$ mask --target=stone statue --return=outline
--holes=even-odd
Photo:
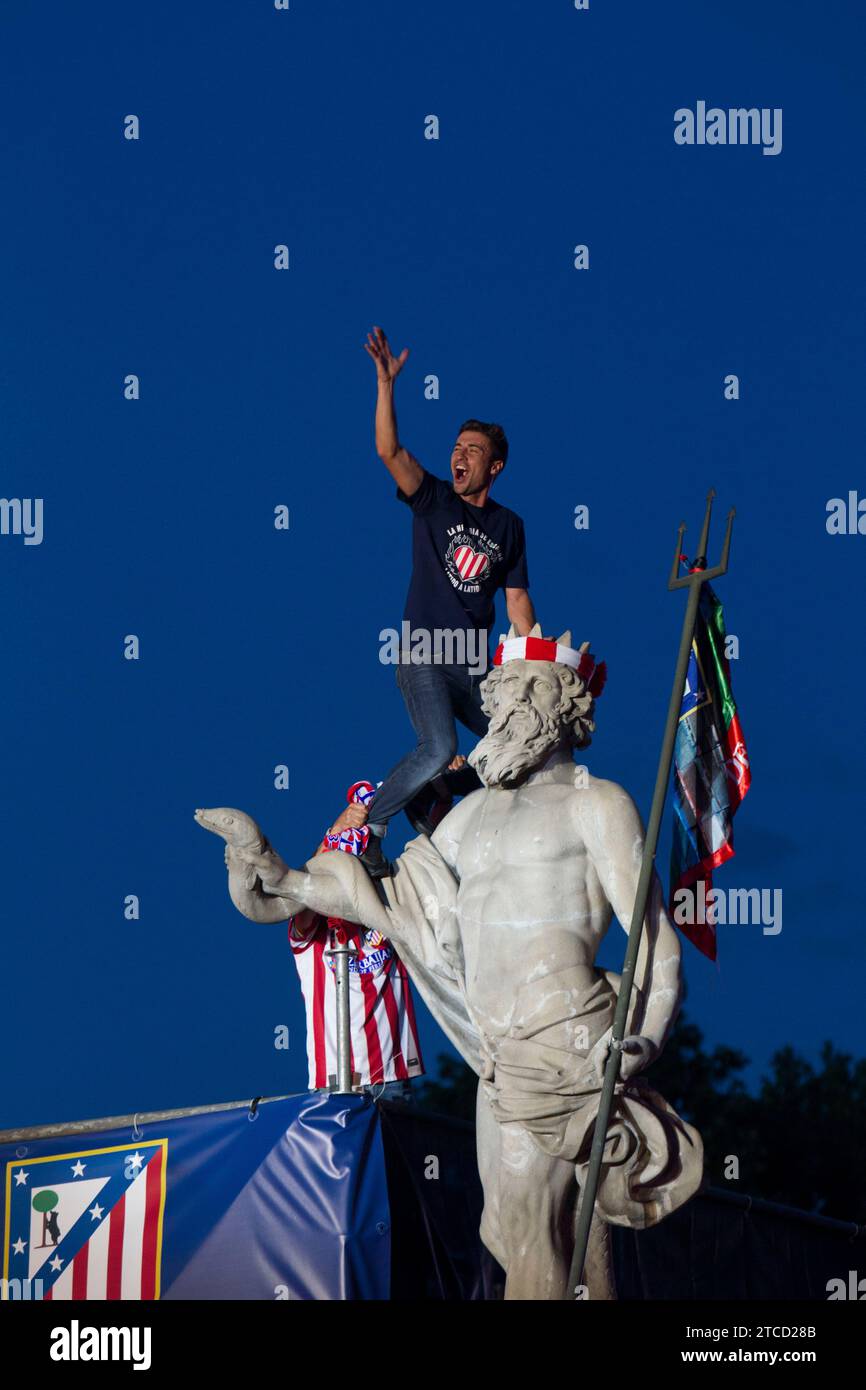
[[[589,744],[602,675],[586,645],[574,651],[568,631],[554,642],[536,626],[528,637],[503,637],[482,691],[490,729],[468,758],[485,785],[459,802],[429,837],[409,841],[389,877],[374,883],[353,855],[323,854],[298,871],[287,869],[251,821],[239,836],[242,812],[196,812],[199,823],[226,837],[230,895],[241,913],[255,921],[281,921],[305,906],[379,930],[394,941],[429,1009],[479,1078],[477,1120],[478,1164],[484,1192],[481,1239],[506,1270],[507,1299],[567,1298],[577,1195],[586,1172],[620,976],[595,967],[596,953],[614,915],[628,932],[642,854],[643,830],[635,804],[622,788],[575,765],[573,751]],[[702,1180],[701,1138],[637,1075],[658,1055],[673,1024],[681,998],[680,940],[664,911],[657,878],[647,912],[587,1259],[588,1297],[614,1298],[607,1222],[641,1228],[655,1223],[692,1196]]]

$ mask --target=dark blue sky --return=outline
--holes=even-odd
[[[360,345],[373,322],[412,354],[397,387],[402,437],[425,464],[444,476],[456,427],[469,414],[505,423],[512,455],[493,495],[525,517],[532,594],[544,629],[590,639],[610,670],[588,766],[624,784],[647,815],[685,598],[665,590],[676,525],[685,516],[693,542],[708,486],[738,511],[730,573],[717,587],[741,650],[732,672],[755,778],[736,824],[737,856],[717,885],[783,889],[782,934],[741,926],[722,930],[718,970],[686,943],[689,1015],[715,1040],[745,1049],[759,1070],[784,1042],[814,1058],[824,1038],[860,1054],[864,951],[856,872],[863,849],[862,610],[866,536],[828,536],[826,500],[866,486],[863,463],[864,233],[862,64],[865,18],[857,6],[796,0],[679,5],[444,0],[434,7],[353,0],[174,4],[9,7],[2,16],[4,167],[3,496],[44,498],[44,543],[2,535],[4,1056],[0,1125],[30,1124],[292,1091],[306,1085],[302,1007],[283,928],[255,928],[230,907],[220,843],[193,824],[195,806],[236,805],[254,814],[291,863],[305,860],[356,778],[381,778],[412,741],[392,670],[378,663],[378,631],[400,620],[409,570],[410,524],[373,449],[374,367]],[[674,111],[697,104],[783,108],[783,151],[674,144]],[[428,1018],[423,1033],[429,1064],[443,1043]],[[574,244],[589,244],[590,271],[572,269]],[[141,400],[123,400],[125,374],[140,374]],[[290,245],[291,270],[273,270],[275,244]],[[124,921],[124,896],[140,895],[141,921]],[[741,400],[723,399],[725,374],[740,375]],[[141,637],[141,660],[122,659],[127,633]],[[273,790],[275,764],[290,766],[290,791]],[[292,1030],[288,1055],[271,1045],[279,1023]],[[271,526],[277,503],[292,512],[287,534]],[[424,400],[426,374],[440,376],[441,399]],[[139,142],[122,138],[128,113],[142,122]],[[429,113],[442,123],[438,142],[422,138]],[[590,506],[590,530],[572,525],[578,503]],[[622,933],[605,955],[621,961]]]

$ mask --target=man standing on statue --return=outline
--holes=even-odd
[[[378,392],[375,422],[376,450],[397,485],[397,495],[413,512],[413,569],[404,612],[403,633],[410,641],[400,649],[396,678],[417,737],[417,745],[391,770],[368,809],[369,844],[361,861],[374,878],[391,872],[381,846],[390,819],[404,808],[416,829],[431,833],[456,795],[464,795],[482,785],[475,773],[457,753],[456,719],[478,737],[486,735],[488,720],[482,709],[480,685],[487,672],[489,633],[495,619],[495,592],[504,588],[508,617],[518,635],[527,635],[536,621],[528,589],[523,522],[518,515],[490,499],[491,485],[507,462],[508,442],[501,425],[470,419],[461,426],[450,459],[451,482],[432,476],[399,441],[394,403],[394,384],[408,356],[408,348],[395,358],[382,328],[375,326],[363,346],[376,364]]]

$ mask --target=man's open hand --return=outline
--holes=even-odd
[[[389,382],[394,380],[402,369],[409,354],[409,349],[405,347],[399,357],[395,357],[391,350],[383,329],[375,326],[372,333],[368,333],[366,342],[363,346],[376,364],[377,376],[380,381]]]

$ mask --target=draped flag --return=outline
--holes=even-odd
[[[707,899],[713,871],[734,855],[732,818],[748,790],[751,779],[748,755],[731,686],[723,608],[708,582],[702,588],[675,743],[673,775],[674,813],[670,900],[672,919],[703,954],[715,961],[717,952],[716,931]],[[691,911],[685,913],[683,889],[691,889]]]

